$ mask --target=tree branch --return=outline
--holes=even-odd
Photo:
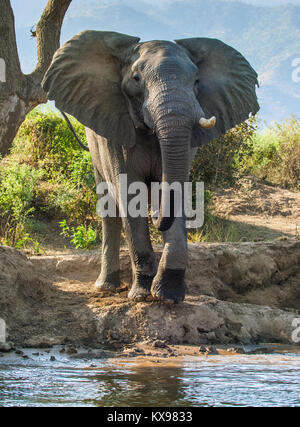
[[[59,48],[62,23],[66,12],[72,0],[49,0],[37,25],[36,30],[37,43],[38,61],[37,66],[30,76],[33,80],[35,84],[40,84],[46,71],[50,64],[55,51]]]
[[[65,14],[72,0],[49,0],[37,26],[36,33],[37,39],[38,61],[37,65],[34,71],[28,75],[24,75],[21,70],[16,41],[14,18],[13,11],[11,7],[10,0],[0,0],[0,58],[4,59],[6,67],[6,82],[0,81],[0,154],[6,155],[20,126],[24,120],[28,112],[41,103],[47,102],[47,95],[43,90],[41,86],[41,82],[45,73],[51,62],[54,53],[59,47],[61,28]]]
[[[7,90],[11,89],[16,86],[15,84],[18,78],[22,76],[18,53],[16,41],[15,30],[14,15],[10,4],[10,0],[0,0],[0,57],[4,59],[6,66],[6,80],[7,78],[5,89]]]

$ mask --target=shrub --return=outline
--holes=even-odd
[[[50,108],[45,110],[37,108],[27,115],[25,122],[22,125],[14,141],[12,150],[12,154],[20,156],[20,161],[24,159],[27,163],[31,163],[35,167],[41,167],[50,172],[55,171],[61,171],[68,176],[72,173],[74,156],[79,156],[82,151],[64,119]],[[85,135],[84,126],[75,120],[71,118],[72,124],[80,138],[85,142]]]
[[[32,237],[34,228],[32,224],[40,220],[62,219],[67,217],[69,222],[78,227],[83,223],[94,220],[97,197],[96,198],[93,168],[90,153],[82,151],[64,119],[50,109],[44,109],[38,108],[29,114],[22,125],[14,142],[11,155],[0,162],[1,171],[0,207],[1,219],[0,238],[2,243],[18,247],[34,247],[35,252],[40,250],[37,241]],[[75,120],[71,119],[73,125],[78,135],[86,144],[84,126]]]
[[[25,162],[38,170],[42,168],[45,172],[45,179],[38,189],[37,208],[42,215],[51,218],[62,218],[67,216],[71,222],[81,224],[86,218],[95,216],[96,196],[93,168],[90,153],[83,151],[76,141],[65,120],[50,109],[43,110],[37,109],[28,115],[15,140],[12,152],[13,157],[20,162]],[[82,141],[86,143],[84,126],[75,120],[71,119],[72,124]]]
[[[254,139],[253,148],[253,152],[251,156],[245,160],[245,167],[260,179],[264,179],[272,183],[285,187],[291,187],[293,188],[300,187],[300,120],[293,116],[278,124],[274,124],[270,127],[265,129],[261,134],[257,134]]]
[[[86,224],[82,224],[77,227],[69,227],[66,220],[64,220],[59,223],[62,229],[62,233],[61,234],[65,237],[69,238],[71,242],[75,245],[76,249],[81,249],[85,250],[88,249],[96,243],[98,235],[97,231],[91,225],[87,226]]]
[[[242,160],[252,154],[253,150],[253,138],[257,129],[256,119],[252,117],[247,121],[239,125],[232,129],[224,135],[216,139],[206,146],[200,147],[193,162],[190,175],[191,181],[203,181],[206,187],[211,188],[222,185],[232,185],[246,171]]]
[[[216,187],[233,185],[248,170],[243,160],[252,155],[253,149],[253,140],[257,127],[256,119],[252,117],[247,121],[237,126],[226,133],[206,146],[200,147],[193,162],[190,174],[190,179],[194,182],[201,181],[205,183],[204,204],[204,225],[200,229],[188,230],[188,240],[191,242],[236,241],[238,238],[235,227],[217,218],[211,213],[211,209],[213,194],[212,192]]]
[[[1,239],[2,243],[18,247],[23,247],[30,243],[35,243],[26,231],[26,226],[35,210],[34,205],[35,194],[38,181],[43,178],[44,170],[36,170],[25,164],[21,165],[16,162],[7,163],[5,166],[2,160],[0,172],[0,208],[1,218],[0,222],[1,230]]]
[[[43,110],[39,108],[30,113],[21,127],[15,140],[11,155],[0,162],[0,242],[22,248],[30,246],[36,251],[40,251],[39,244],[35,238],[35,225],[41,220],[60,219],[64,235],[78,248],[87,249],[101,239],[101,221],[97,219],[95,213],[97,198],[95,189],[94,174],[90,154],[81,149],[64,119],[49,109]],[[206,146],[200,147],[192,165],[190,177],[192,181],[204,181],[206,187],[205,194],[205,225],[199,230],[189,230],[189,241],[233,241],[238,238],[236,230],[229,224],[211,215],[212,192],[216,187],[233,185],[242,175],[250,173],[279,185],[294,187],[300,187],[300,127],[299,120],[293,117],[280,124],[274,125],[262,133],[257,133],[257,126],[254,117],[238,126]],[[84,127],[74,119],[70,119],[82,142],[86,143]],[[161,242],[161,235],[151,225],[151,236],[157,242]]]

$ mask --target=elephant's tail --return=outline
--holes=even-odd
[[[82,142],[78,136],[73,126],[68,117],[63,111],[59,110],[63,116],[67,123],[74,136],[76,140],[83,150],[88,151],[89,151],[89,148],[85,145]]]

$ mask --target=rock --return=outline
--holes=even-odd
[[[145,353],[145,351],[143,349],[139,348],[135,348],[134,351],[139,354],[144,355]]]
[[[200,353],[204,355],[219,355],[219,351],[213,346],[201,346],[199,350]]]
[[[216,244],[189,244],[189,263],[186,278],[191,296],[204,295],[215,297],[216,299],[239,303],[247,303],[275,307],[283,309],[288,308],[300,309],[300,263],[300,240],[292,239],[279,241],[231,244],[224,243]]]
[[[158,340],[166,341],[176,344],[198,344],[203,334],[203,328],[206,332],[215,332],[214,344],[241,343],[272,342],[292,343],[292,323],[297,314],[292,311],[285,311],[268,307],[248,304],[237,304],[218,300],[214,298],[202,297],[185,300],[183,304],[172,306],[166,306],[154,303],[150,304],[145,303],[133,304],[127,301],[112,308],[111,306],[96,308],[97,328],[102,339],[108,334],[124,342],[137,342],[145,340],[145,336],[157,336]]]
[[[158,348],[167,349],[168,347],[168,346],[164,341],[160,341],[158,340],[153,343],[153,347]]]
[[[12,349],[12,345],[9,343],[0,342],[0,352],[10,352]]]
[[[77,354],[78,352],[76,348],[72,346],[68,348],[67,347],[66,353],[69,355],[73,354]]]
[[[250,354],[254,354],[252,355],[259,354],[270,354],[274,353],[274,349],[269,347],[254,347],[254,348],[247,350],[245,353],[249,355]]]
[[[59,341],[55,338],[47,336],[39,335],[31,337],[25,341],[24,346],[24,347],[29,348],[49,349],[51,349],[55,344],[59,344]]]
[[[246,354],[246,351],[241,347],[233,347],[226,349],[227,354],[228,353],[235,354]]]
[[[130,348],[124,348],[123,352],[122,354],[129,357],[134,357],[138,356],[138,351],[137,353],[135,348],[134,350]]]

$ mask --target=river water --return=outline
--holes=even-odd
[[[0,406],[157,406],[300,406],[300,353],[256,355],[208,356],[195,357],[187,356],[169,360],[148,360],[144,358],[80,360],[71,359],[66,355],[55,354],[56,361],[50,361],[51,354],[45,353],[34,356],[32,350],[25,350],[30,359],[24,359],[11,352],[0,359]]]

